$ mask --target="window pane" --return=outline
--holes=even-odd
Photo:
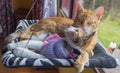
[[[71,0],[61,0],[61,8],[63,11],[66,17],[70,17],[71,9]]]

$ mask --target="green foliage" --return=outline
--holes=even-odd
[[[99,40],[101,41],[106,48],[108,48],[111,41],[116,41],[117,45],[117,48],[119,46],[120,42],[120,22],[117,20],[111,20],[109,15],[107,18],[102,21],[101,22],[99,26],[98,35]]]

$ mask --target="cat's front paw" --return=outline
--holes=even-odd
[[[84,69],[84,65],[81,63],[79,59],[77,59],[75,63],[75,69],[76,69],[78,73],[81,73]]]
[[[91,52],[90,50],[89,55],[91,58],[94,54],[94,52],[92,51]]]

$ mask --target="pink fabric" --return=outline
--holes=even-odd
[[[44,45],[45,47],[46,43],[47,45],[50,40],[55,40],[59,38],[61,38],[58,34],[54,34],[52,35],[47,37],[44,41]]]
[[[49,36],[44,40],[47,41],[55,39],[61,38],[58,34],[54,34],[50,36]]]
[[[68,57],[71,58],[75,58],[75,55],[71,52]]]

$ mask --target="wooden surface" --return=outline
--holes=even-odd
[[[17,10],[19,8],[31,8],[33,0],[13,0],[13,4],[14,10]]]
[[[62,73],[77,73],[77,72],[74,67],[70,68],[59,68],[59,72]],[[84,68],[86,69],[82,72],[80,73],[97,73],[92,69],[94,68]]]

